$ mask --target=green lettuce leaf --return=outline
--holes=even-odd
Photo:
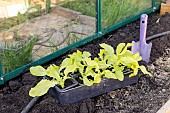
[[[31,97],[40,96],[41,96],[47,93],[49,89],[49,88],[54,87],[57,83],[58,82],[54,82],[49,80],[42,80],[33,88],[31,88],[30,92],[29,90],[29,94]]]
[[[124,79],[124,75],[122,71],[120,70],[119,70],[115,72],[115,75],[118,80],[123,81]]]
[[[88,58],[92,55],[88,52],[84,51],[83,54],[83,58],[86,59],[84,58]]]
[[[106,70],[103,72],[106,78],[111,79],[112,78],[113,79],[117,79],[116,74],[115,76],[115,72],[114,74],[113,72],[109,70]]]
[[[92,86],[93,85],[93,81],[91,81],[85,76],[83,76],[83,81],[84,85],[88,86]]]
[[[67,69],[64,70],[64,74],[67,75],[70,73],[76,72],[74,71],[78,68],[77,67],[76,65],[71,65],[65,68]]]
[[[99,74],[95,74],[93,83],[100,83],[101,81],[101,75]]]
[[[104,49],[108,54],[113,55],[114,54],[114,50],[112,46],[111,46],[107,44],[103,43],[99,45],[103,48],[104,48]]]
[[[154,76],[146,70],[145,65],[144,67],[143,65],[139,67],[144,74],[148,74],[150,76]]]
[[[125,43],[121,43],[117,46],[116,51],[117,56],[118,55],[122,52],[124,47],[125,47]]]
[[[31,67],[30,69],[30,73],[35,76],[45,76],[46,74],[46,70],[41,66],[34,66],[36,67]]]
[[[68,66],[72,65],[73,63],[73,59],[69,58],[65,58],[62,62],[60,66],[60,70],[58,71],[60,71]]]
[[[54,65],[51,65],[48,67],[46,72],[47,76],[58,79],[59,80],[60,79],[59,66],[57,66],[53,64]]]

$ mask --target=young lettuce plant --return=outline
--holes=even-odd
[[[94,84],[95,83],[100,83],[101,81],[102,74],[101,74],[100,70],[100,66],[98,62],[94,60],[93,60],[90,58],[86,58],[84,64],[86,67],[84,70],[84,73],[81,74],[83,78],[83,81],[85,85],[90,86]],[[93,79],[88,79],[91,78]]]
[[[130,51],[127,48],[132,46],[132,43],[128,43],[127,46],[125,43],[121,43],[117,46],[116,51],[115,53],[114,49],[111,46],[104,43],[99,45],[104,49],[101,49],[99,55],[100,60],[105,62],[109,65],[108,70],[104,70],[105,77],[108,78],[119,79],[117,80],[123,81],[124,79],[124,75],[123,71],[126,69],[132,69],[133,71],[134,72],[130,74],[129,77],[136,76],[138,72],[138,68],[139,69],[145,74],[149,74],[148,75],[152,76],[151,73],[150,73],[146,70],[145,66],[141,66],[137,63],[142,60],[142,58],[139,54],[139,53],[134,54]],[[112,75],[111,73],[112,71]]]
[[[102,78],[104,77],[110,79],[117,79],[121,81],[125,80],[124,79],[124,75],[123,71],[127,69],[133,71],[129,76],[129,77],[136,76],[138,72],[139,69],[145,74],[152,76],[146,69],[144,65],[140,66],[138,62],[142,60],[142,57],[138,54],[140,53],[133,54],[130,50],[129,52],[128,47],[130,47],[133,45],[131,43],[125,44],[126,43],[121,43],[117,46],[116,51],[109,45],[108,45],[104,43],[99,45],[101,46],[100,53],[97,55],[100,57],[96,57],[93,59],[91,59],[91,55],[90,53],[86,51],[82,52],[78,50],[72,54],[68,55],[69,57],[64,59],[60,66],[52,65],[51,65],[46,69],[45,69],[41,66],[30,67],[30,73],[36,76],[47,76],[51,78],[49,79],[44,79],[39,82],[35,87],[30,89],[29,95],[33,97],[35,96],[39,96],[43,95],[48,92],[49,88],[53,87],[56,85],[60,85],[63,89],[64,87],[65,80],[70,79],[74,79],[69,75],[72,74],[78,73],[81,75],[79,79],[81,79],[82,80],[84,85],[89,86],[90,86],[96,83],[100,83]]]
[[[71,77],[66,76],[68,75],[63,75],[63,74],[59,72],[59,66],[57,66],[53,64],[54,65],[50,65],[47,69],[44,69],[42,66],[38,66],[32,67],[30,69],[31,74],[35,76],[45,76],[50,77],[50,81],[49,79],[43,79],[33,88],[31,88],[30,92],[29,90],[29,95],[33,97],[37,96],[41,96],[47,93],[49,89],[50,88],[56,86],[54,85],[58,85],[62,87],[63,88],[64,88],[64,84],[65,80],[69,79]]]
[[[88,86],[90,86],[94,84],[95,83],[100,83],[101,79],[101,76],[92,70],[95,69],[95,71],[99,72],[99,68],[98,63],[97,63],[90,58],[91,54],[90,53],[86,51],[82,52],[78,50],[76,51],[78,52],[73,52],[75,53],[69,55],[68,54],[69,58],[64,59],[61,65],[59,66],[61,66],[60,71],[63,70],[64,70],[64,74],[67,75],[70,73],[76,73],[76,72],[80,73],[84,84]],[[93,79],[89,79],[89,77],[95,78],[94,79],[93,81]]]

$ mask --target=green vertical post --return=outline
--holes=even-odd
[[[152,5],[153,13],[156,9],[156,0],[152,0]]]
[[[101,20],[101,0],[96,0],[96,33],[100,32],[102,29],[101,23],[102,25]]]
[[[3,72],[1,62],[0,63],[0,84],[4,84]]]
[[[0,57],[0,85],[3,84],[4,84],[3,72],[1,59]],[[1,54],[0,56],[1,58]],[[0,52],[1,52],[1,51],[0,50]]]
[[[1,61],[0,62],[0,77],[3,76],[3,73]]]

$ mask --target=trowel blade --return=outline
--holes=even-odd
[[[140,55],[142,56],[142,60],[146,62],[147,63],[149,63],[150,56],[152,45],[152,43],[148,43],[150,44],[145,44],[145,46],[142,46],[144,47],[140,49]]]
[[[140,52],[140,43],[138,42],[132,41],[133,46],[132,46],[131,50],[134,54],[138,52]]]

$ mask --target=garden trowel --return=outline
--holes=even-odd
[[[140,24],[140,40],[138,42],[132,41],[133,46],[132,47],[132,51],[134,54],[138,52],[139,52],[142,57],[142,60],[146,62],[147,63],[149,62],[150,56],[152,45],[152,43],[147,44],[146,41],[146,33],[147,25],[148,15],[144,14],[141,15]]]

